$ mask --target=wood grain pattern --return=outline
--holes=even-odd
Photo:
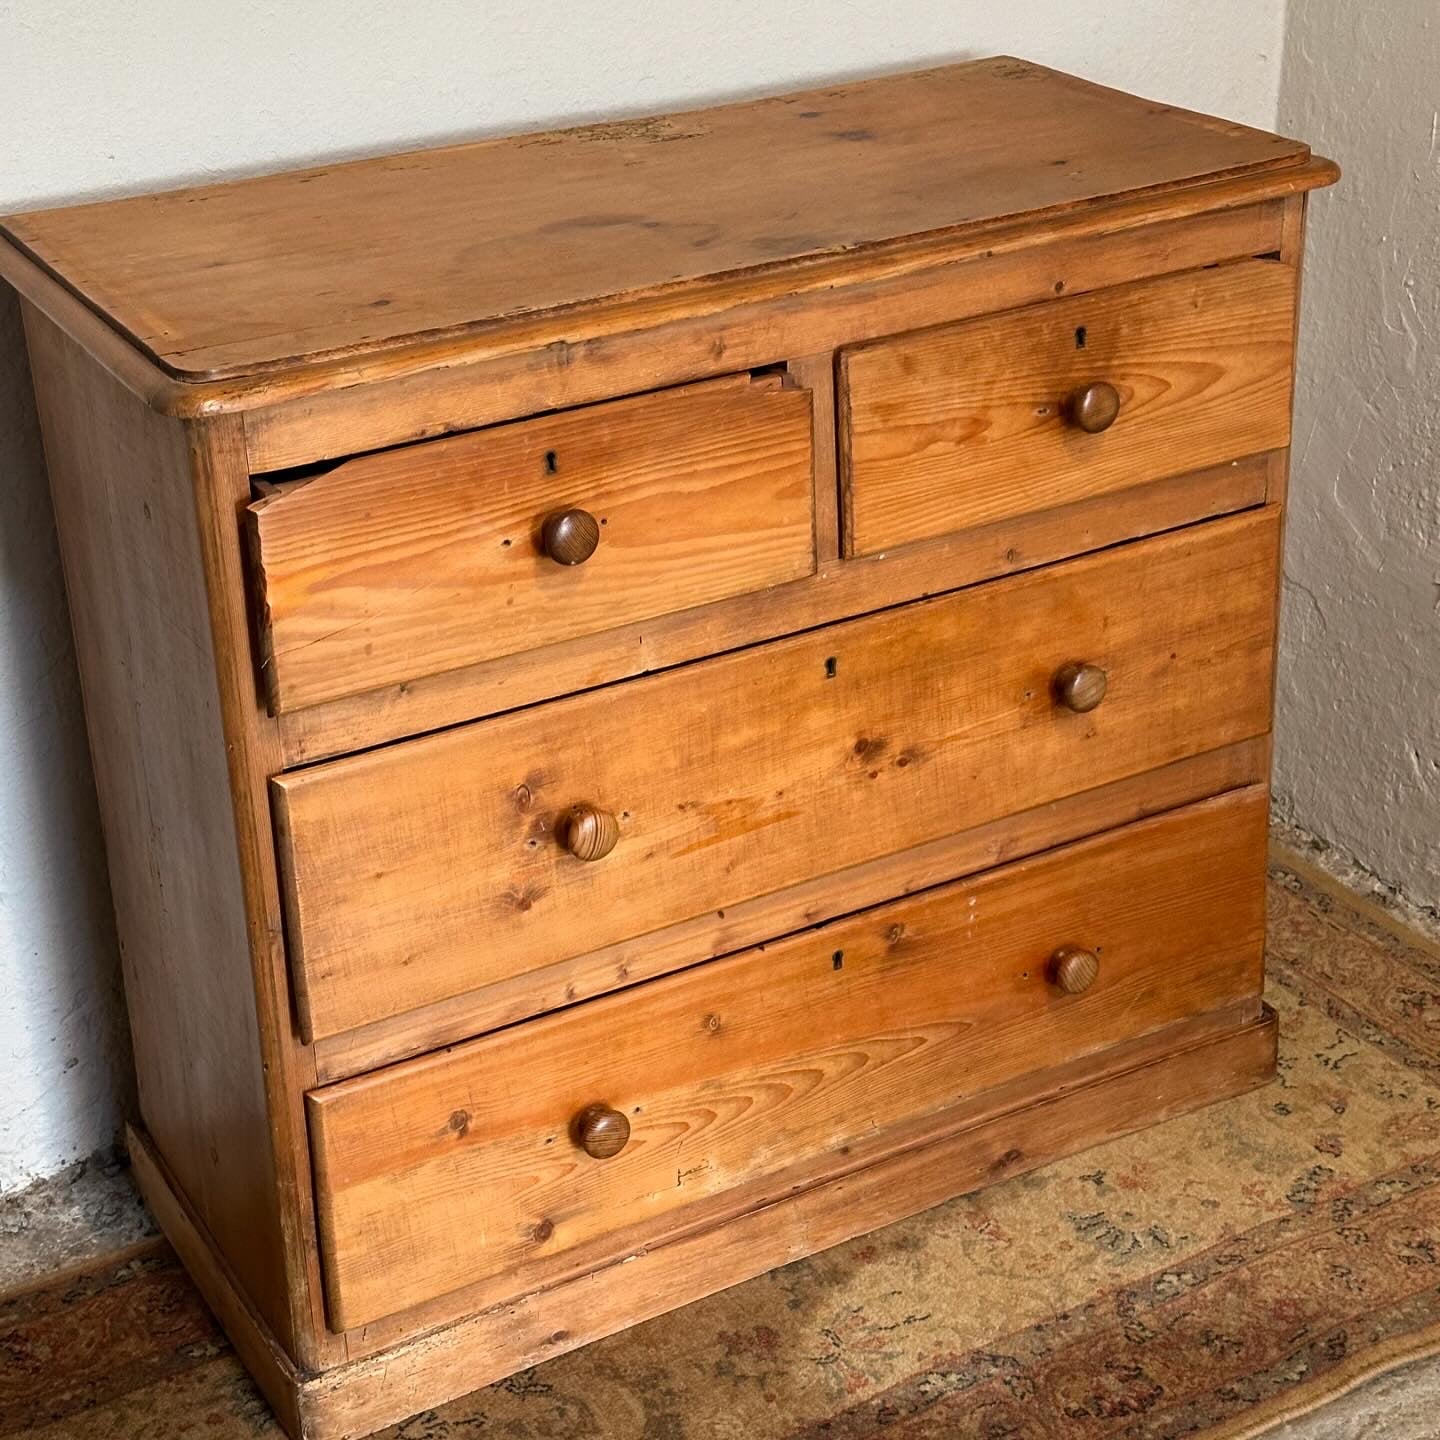
[[[1131,247],[1176,230],[1223,228],[1239,214],[1260,214],[1339,178],[1335,163],[1315,156],[1301,165],[1214,179],[1173,191],[1147,192],[1055,215],[1036,227],[1019,217],[965,232],[963,240],[943,233],[821,264],[809,263],[667,296],[601,303],[579,333],[571,311],[499,321],[479,332],[427,337],[405,346],[256,376],[200,382],[170,376],[35,260],[0,233],[0,276],[160,414],[190,419],[244,413],[257,419],[257,445],[267,456],[262,471],[449,432],[583,400],[578,390],[590,386],[590,401],[763,363],[735,356],[718,364],[712,338],[707,359],[701,333],[724,314],[742,352],[759,342],[761,317],[773,336],[777,320],[813,331],[825,316],[884,299],[909,306],[911,293],[947,293],[957,268],[967,273],[959,289],[970,294],[978,264],[1004,283],[1008,260],[1038,246],[1050,246],[1058,264],[1115,236]],[[504,398],[518,389],[553,388],[551,381],[577,393],[569,401],[515,405]],[[647,379],[598,387],[597,350]],[[666,357],[661,366],[644,361],[649,337]],[[1231,254],[1271,254],[1275,245],[1244,245]],[[1020,302],[997,296],[994,304],[969,307],[971,314]],[[1178,255],[1160,269],[1177,272],[1188,264]],[[781,344],[771,356],[811,349]],[[570,360],[584,362],[566,378]],[[1155,273],[1142,263],[1133,274]]]
[[[835,395],[835,353],[828,349],[816,355],[805,356],[787,362],[786,370],[796,384],[812,393],[812,431],[816,556],[819,563],[830,563],[839,556],[839,505]]]
[[[840,385],[845,554],[877,553],[898,545],[1288,445],[1296,271],[1280,262],[1250,261],[1076,297],[848,350],[841,357]],[[1114,424],[1089,434],[1067,411],[1071,398],[1098,380],[1116,388],[1120,409]]]
[[[1038,227],[1020,220],[975,239],[963,254],[932,255],[927,248],[882,260],[869,251],[851,254],[842,275],[777,274],[762,292],[753,280],[730,282],[698,299],[637,302],[614,313],[585,312],[585,328],[577,332],[576,317],[516,320],[471,338],[347,364],[333,375],[326,366],[253,380],[170,385],[182,393],[155,402],[218,412],[243,407],[253,469],[272,470],[749,368],[923,327],[1051,299],[1057,285],[1070,294],[1240,258],[1273,253],[1283,245],[1283,199],[1274,199],[1280,176],[1239,178],[1162,200],[1146,196],[1072,214]],[[1307,169],[1284,172],[1288,184],[1322,183]],[[0,242],[0,271],[17,268]]]
[[[40,314],[26,306],[25,321],[81,679],[120,944],[142,1115],[157,1148],[204,1225],[225,1252],[256,1309],[285,1343],[297,1344],[281,1194],[272,1140],[242,879],[190,449],[186,427],[153,414]]]
[[[348,1440],[643,1320],[963,1192],[1251,1089],[1275,1073],[1275,1015],[1249,1002],[1150,1034],[1087,1059],[1035,1073],[915,1125],[895,1127],[882,1147],[858,1144],[837,1168],[799,1180],[783,1175],[767,1190],[744,1196],[749,1207],[732,1215],[702,1217],[667,1241],[500,1304],[479,1303],[448,1323],[379,1324],[351,1333],[352,1363],[298,1374],[247,1304],[227,1267],[141,1141],[135,1147],[137,1175],[147,1200],[291,1434],[299,1440]]]
[[[427,1003],[1103,783],[1267,731],[1277,517],[1261,512],[709,662],[281,777],[273,782],[292,958],[305,1033],[322,1036]],[[555,841],[555,817],[582,800],[618,813],[622,838],[603,862],[580,864]],[[1078,654],[1102,664],[1112,678],[1106,704],[1088,716],[1057,708],[1049,690],[1055,669]]]
[[[1270,739],[1264,736],[1184,759],[947,836],[930,843],[830,873],[770,895],[756,897],[637,938],[597,950],[315,1042],[314,1052],[318,1081],[328,1084],[692,965],[871,906],[1205,798],[1263,781],[1269,772]]]
[[[301,1400],[309,1440],[346,1440],[591,1341],[949,1198],[1264,1084],[1275,1074],[1276,1016],[1252,1006],[1245,1012],[1184,1024],[1086,1061],[1041,1072],[948,1114],[930,1133],[893,1144],[889,1154],[863,1167],[841,1168],[805,1187],[779,1187],[741,1215],[623,1257],[614,1264],[472,1314],[447,1328],[405,1336],[401,1343],[303,1382]]]
[[[1092,987],[1100,973],[1100,957],[1094,951],[1071,945],[1064,945],[1057,949],[1050,958],[1047,968],[1048,979],[1066,993],[1073,995],[1083,994]]]
[[[185,1266],[197,1289],[220,1323],[240,1359],[273,1410],[281,1426],[292,1436],[301,1435],[300,1390],[297,1368],[252,1305],[233,1268],[190,1205],[148,1137],[134,1126],[126,1125],[126,1149],[135,1180],[149,1210]]]
[[[628,1234],[703,1199],[1014,1079],[1041,1063],[1054,1065],[1260,993],[1267,796],[1257,789],[1154,820],[631,990],[309,1097],[328,1307],[337,1327],[353,1327],[502,1270],[539,1281],[547,1261],[606,1236],[622,1251]],[[625,1140],[597,1164],[571,1132],[572,1117],[599,1101],[629,1122]],[[1050,953],[1072,941],[1104,956],[1085,994],[1068,995],[1049,974]]]
[[[1304,249],[1308,204],[1308,195],[1300,194],[1283,201],[1281,239],[1278,252],[1282,262],[1294,266],[1296,270],[1295,339],[1298,346],[1303,280]],[[1289,448],[1272,453],[1270,482],[1267,492],[1267,502],[1284,506],[1287,497],[1290,466]],[[1294,373],[1292,373],[1291,403],[1293,408]]]
[[[282,714],[278,721],[286,767],[293,767],[634,676],[928,596],[946,593],[995,577],[1026,572],[1055,561],[1263,504],[1273,470],[1271,456],[1254,458],[1117,492],[1030,516],[1020,516],[906,547],[892,555],[822,563],[814,576],[729,601],[636,624]]]
[[[773,376],[742,376],[638,397],[358,459],[258,499],[249,510],[261,613],[262,664],[272,709],[278,712],[647,619],[796,579],[814,570],[810,394]],[[546,517],[575,504],[596,516],[603,539],[582,565],[556,564],[540,543]]]
[[[825,259],[922,235],[970,230],[1024,213],[1039,219],[1140,190],[1178,189],[1211,178],[1299,167],[1310,152],[1294,141],[1137,99],[1014,59],[1002,57],[718,108],[412,153],[146,197],[6,217],[2,229],[171,374],[198,379],[248,374],[400,345],[417,336],[477,329],[499,319],[702,285],[705,279]]]
[[[348,1347],[324,1324],[314,1235],[313,1188],[302,1094],[315,1084],[314,1051],[301,1043],[293,1021],[267,781],[279,765],[279,729],[257,705],[243,554],[243,515],[252,490],[244,462],[243,425],[239,416],[230,415],[187,426],[201,562],[205,577],[222,725],[258,1026],[259,1058],[266,1085],[286,1287],[292,1316],[287,1343],[296,1366],[305,1371],[336,1363]]]

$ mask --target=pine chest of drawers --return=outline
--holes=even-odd
[[[952,1195],[1265,1081],[1274,1067],[1274,1017],[1262,1006],[1263,872],[1276,597],[1305,194],[1337,173],[1302,145],[1000,58],[724,108],[444,149],[6,219],[0,271],[22,294],[107,839],[140,1084],[133,1162],[157,1215],[289,1430],[310,1437],[356,1436],[521,1367]]]

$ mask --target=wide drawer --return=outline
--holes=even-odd
[[[327,1035],[452,996],[1173,761],[1266,733],[1269,723],[1278,517],[1262,510],[671,671],[278,777],[272,782],[297,1006],[307,1037]],[[1058,682],[1079,664],[1091,665],[1066,701]]]
[[[257,588],[262,666],[272,711],[281,711],[601,631],[799,578],[815,569],[811,456],[811,394],[772,375],[738,376],[548,416],[353,460],[314,478],[288,483],[250,506],[249,532]]]
[[[1248,261],[1105,290],[852,348],[842,354],[839,377],[844,553],[857,556],[1029,514],[1289,445],[1296,271],[1280,262]]]
[[[1260,993],[1266,798],[1259,786],[889,905],[758,950],[740,953],[311,1095],[308,1102],[330,1323],[347,1329],[475,1281],[513,1270],[515,1293],[535,1287],[559,1266],[654,1238],[680,1211],[808,1164],[810,1176],[845,1165],[844,1147],[872,1143],[897,1123],[933,1113],[985,1089]]]

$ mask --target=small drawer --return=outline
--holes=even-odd
[[[750,899],[1268,731],[1278,517],[1271,509],[1242,516],[280,776],[272,781],[292,972],[305,1037],[329,1035],[473,990]]]
[[[842,353],[839,376],[844,554],[864,555],[1085,500],[1288,445],[1296,281],[1294,268],[1274,261],[1246,261],[1060,300],[860,346]]]
[[[796,579],[815,570],[810,394],[771,375],[738,376],[533,419],[349,461],[319,476],[282,485],[249,507],[249,537],[257,594],[262,669],[273,713],[582,636]]]
[[[770,1176],[804,1184],[806,1161],[833,1168],[837,1150],[884,1141],[886,1130],[1012,1080],[1260,994],[1267,797],[1258,786],[1069,847],[542,1018],[440,1053],[312,1093],[308,1103],[329,1320],[347,1329],[505,1271],[520,1294],[564,1265],[600,1261],[673,1227],[686,1211]]]

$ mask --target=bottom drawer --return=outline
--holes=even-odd
[[[899,901],[313,1093],[308,1099],[329,1318],[338,1330],[362,1324],[507,1270],[518,1294],[580,1258],[605,1258],[682,1220],[678,1213],[760,1178],[803,1167],[823,1171],[823,1155],[1002,1083],[1258,993],[1262,978],[1265,793],[1256,786]]]

